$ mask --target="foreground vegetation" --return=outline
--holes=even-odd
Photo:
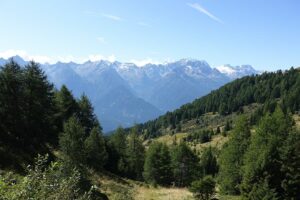
[[[36,63],[31,62],[23,68],[12,60],[0,69],[0,157],[0,199],[170,199],[231,199],[239,198],[248,199],[300,199],[300,170],[300,135],[298,125],[300,94],[300,71],[294,69],[284,72],[279,72],[244,78],[233,82],[192,103],[150,122],[127,129],[119,128],[108,137],[103,136],[101,126],[95,115],[89,99],[84,94],[78,99],[74,98],[71,92],[64,86],[59,90],[55,89]]]

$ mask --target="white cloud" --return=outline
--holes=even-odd
[[[147,59],[136,60],[138,59],[131,59],[130,62],[135,64],[136,65],[140,67],[145,66],[147,64],[161,64],[164,62],[156,61],[150,58],[145,58]]]
[[[116,21],[122,21],[123,19],[121,17],[109,14],[102,14],[103,17]]]
[[[221,20],[217,17],[211,13],[199,4],[197,3],[188,3],[187,5],[206,15],[212,19],[222,24],[223,24],[222,20]]]
[[[0,58],[8,59],[9,58],[17,55],[21,57],[25,60],[28,61],[33,60],[37,62],[44,63],[51,63],[53,61],[50,57],[41,55],[29,55],[26,51],[20,50],[8,49],[10,50],[8,50],[1,52],[0,53]]]
[[[116,61],[116,56],[113,54],[106,56],[99,54],[92,54],[87,56],[79,57],[71,55],[62,56],[50,57],[42,55],[31,55],[25,51],[23,50],[15,50],[12,49],[1,52],[0,53],[0,58],[8,59],[9,58],[17,55],[21,57],[26,61],[34,60],[35,61],[44,64],[44,63],[48,63],[53,64],[59,61],[62,62],[70,62],[83,63],[89,60],[92,61],[106,60],[112,62]]]

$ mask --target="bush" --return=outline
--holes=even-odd
[[[74,168],[70,176],[66,176],[64,173],[64,168],[62,163],[58,162],[54,162],[50,163],[50,166],[47,166],[48,160],[48,156],[38,156],[36,163],[34,167],[28,167],[28,175],[22,178],[18,181],[10,179],[4,178],[0,179],[0,199],[6,200],[25,199],[35,199],[39,200],[50,199],[57,200],[80,199],[84,200],[95,199],[104,199],[99,194],[95,187],[91,187],[89,191],[85,191],[81,189],[80,184],[82,178],[80,173]]]
[[[215,193],[215,184],[216,184],[214,180],[211,176],[207,176],[203,178],[203,179],[192,182],[190,187],[189,189],[194,195],[196,199],[203,200],[209,200]]]

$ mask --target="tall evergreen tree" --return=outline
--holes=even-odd
[[[128,138],[127,155],[128,166],[129,174],[130,177],[140,180],[142,179],[142,175],[144,162],[144,158],[145,152],[144,147],[140,138],[138,134],[138,130],[136,126],[131,130],[131,132]]]
[[[288,136],[288,134],[291,130],[292,126],[292,121],[289,116],[284,114],[280,107],[277,107],[274,113],[266,115],[260,122],[255,134],[252,137],[251,143],[249,149],[245,155],[245,165],[243,169],[243,174],[242,191],[244,196],[249,198],[249,194],[253,194],[254,184],[264,183],[270,188],[275,190],[278,195],[283,195],[284,191],[281,185],[281,183],[284,178],[284,174],[281,170],[280,159],[280,149],[283,145]]]
[[[280,150],[280,159],[281,171],[282,171],[284,175],[282,181],[281,180],[281,185],[284,191],[284,198],[287,199],[300,199],[300,165],[300,132],[298,131],[293,130],[288,136],[287,140],[284,143]]]
[[[85,130],[86,136],[88,136],[92,129],[96,126],[98,126],[102,131],[102,128],[99,123],[95,114],[94,113],[94,109],[90,101],[86,95],[84,94],[83,94],[78,101],[78,107],[79,107],[77,116],[80,122],[84,128]]]
[[[73,167],[77,167],[78,169],[82,169],[83,165],[86,164],[86,157],[84,149],[84,143],[85,133],[83,128],[75,117],[71,117],[64,125],[64,129],[60,136],[59,141],[59,145],[61,150],[63,154],[64,159],[68,166]]]
[[[180,143],[180,144],[172,148],[171,155],[173,174],[176,186],[187,186],[194,180],[200,176],[199,171],[199,161],[197,155],[183,142]]]
[[[146,181],[152,184],[170,185],[172,176],[171,165],[171,159],[169,150],[167,145],[160,143],[155,143],[157,142],[153,143],[152,143],[147,151],[146,156],[144,167],[144,172],[143,174]]]
[[[85,143],[85,150],[86,154],[87,164],[95,169],[102,169],[102,168],[105,164],[107,160],[107,152],[106,152],[104,139],[102,135],[101,131],[99,127],[94,127],[91,131],[90,135],[86,138]]]
[[[111,149],[112,147],[114,152],[116,153],[110,156],[114,157],[116,158],[110,158],[113,159],[112,162],[116,162],[116,169],[118,173],[122,175],[126,175],[128,172],[128,164],[127,159],[128,161],[127,154],[127,140],[124,129],[122,127],[118,127],[116,131],[110,136],[110,139]]]
[[[26,129],[22,130],[28,134],[28,139],[32,142],[36,141],[36,143],[44,142],[47,141],[48,143],[50,138],[53,141],[57,140],[57,136],[54,135],[54,100],[53,85],[49,83],[46,76],[37,63],[32,61],[25,66],[24,73],[24,111],[24,121]]]
[[[220,188],[223,193],[230,194],[239,194],[239,187],[242,178],[241,173],[241,168],[243,164],[243,157],[249,145],[250,141],[250,129],[249,125],[248,120],[244,115],[238,121],[230,136],[230,138],[228,142],[221,152],[220,159],[220,163],[219,180]]]
[[[118,127],[116,131],[111,135],[110,140],[110,141],[113,145],[117,151],[120,156],[124,156],[122,155],[126,154],[126,147],[127,145],[125,132],[123,128],[122,127]]]
[[[1,68],[0,73],[0,132],[2,141],[9,141],[11,145],[17,145],[24,144],[24,123],[23,118],[24,114],[23,107],[24,93],[23,76],[23,72],[21,68],[17,63],[11,60]]]
[[[65,122],[71,117],[77,113],[79,108],[78,109],[78,105],[70,90],[64,85],[63,85],[59,91],[55,93],[55,98],[59,112],[60,121]]]
[[[218,170],[217,160],[215,155],[214,154],[212,147],[211,146],[209,147],[204,149],[204,150],[201,155],[200,159],[200,163],[203,174],[203,176],[211,175],[213,176],[217,174]]]

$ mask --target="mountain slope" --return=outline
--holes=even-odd
[[[102,61],[97,61],[93,62],[89,61],[79,64],[72,62],[66,63],[58,62],[55,64],[45,64],[41,66],[46,73],[50,81],[54,83],[58,89],[64,84],[71,89],[74,95],[78,97],[83,93],[87,94],[95,107],[96,113],[101,122],[105,132],[115,129],[119,125],[127,127],[137,123],[141,123],[153,119],[166,112],[171,111],[188,102],[207,94],[212,90],[216,89],[236,78],[251,74],[258,73],[250,66],[230,67],[230,73],[225,73],[228,71],[215,68],[211,68],[207,62],[191,59],[183,59],[178,61],[162,64],[149,64],[139,67],[132,63],[126,63]],[[21,57],[17,56],[12,58],[22,65],[27,64]],[[0,61],[2,65],[8,60],[2,59]]]
[[[87,94],[95,107],[95,111],[102,124],[104,131],[110,131],[121,125],[126,127],[131,125],[136,122],[143,122],[156,117],[161,114],[160,110],[140,98],[136,97],[130,87],[119,75],[115,70],[104,62],[87,62],[81,65],[71,63],[67,64],[62,64],[62,66],[52,65],[54,68],[59,67],[60,69],[65,68],[68,70],[54,70],[53,73],[48,73],[54,83],[60,83],[60,80],[69,87],[77,97],[78,96],[83,93]],[[65,79],[60,79],[61,75]],[[70,74],[74,74],[74,76],[70,76]],[[55,79],[59,77],[59,80]]]
[[[225,84],[239,77],[259,73],[250,66],[243,66],[232,68],[231,70],[234,76],[210,67],[208,62],[191,59],[183,59],[178,61],[159,65],[148,64],[142,67],[138,67],[131,63],[115,63],[114,66],[122,78],[126,80],[136,93],[140,97],[154,105],[164,112],[176,109],[181,105],[190,102],[195,99],[209,93],[211,90],[216,89]]]
[[[249,76],[239,79],[227,84],[205,96],[182,106],[178,109],[172,112],[169,112],[162,116],[154,120],[139,125],[139,129],[145,133],[149,137],[154,137],[162,134],[162,130],[166,129],[176,131],[175,129],[181,126],[182,123],[190,120],[196,120],[206,113],[211,112],[215,113],[217,112],[221,115],[225,116],[234,112],[243,112],[243,107],[252,104],[264,104],[263,111],[274,111],[277,102],[279,101],[282,108],[294,112],[300,111],[300,69],[291,68],[290,70],[284,72],[280,71],[271,73],[264,73],[260,75],[253,76]]]

